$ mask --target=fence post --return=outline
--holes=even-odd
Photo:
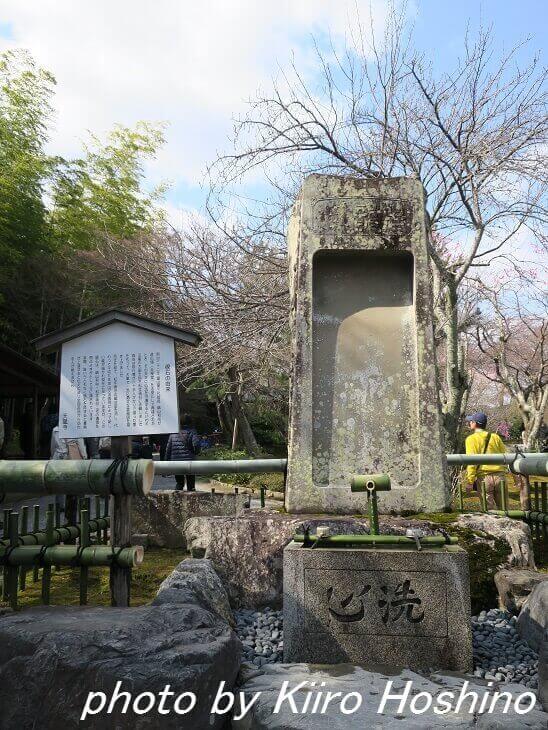
[[[29,506],[23,506],[21,512],[21,519],[20,534],[25,536],[28,532],[28,524]],[[21,591],[24,591],[26,587],[26,574],[27,570],[25,566],[21,566],[19,570],[19,586]]]
[[[33,531],[38,532],[40,528],[40,504],[34,505],[33,512]],[[37,563],[33,569],[33,582],[37,582],[39,578],[39,567]]]
[[[7,602],[9,595],[9,575],[8,566],[4,566],[2,571],[3,577],[3,588],[2,592],[3,600]],[[3,509],[3,538],[8,540],[9,532],[9,523],[11,511],[10,509]]]
[[[85,509],[80,509],[80,539],[79,543],[80,549],[90,546],[89,523],[89,511]],[[80,605],[87,605],[88,577],[88,567],[82,565],[80,568]]]
[[[18,593],[18,584],[19,570],[16,565],[13,567],[8,565],[8,596],[11,608],[17,611]],[[11,512],[9,520],[9,542],[10,548],[16,548],[19,544],[19,514],[16,512]]]
[[[51,573],[51,565],[43,565],[42,574],[42,601],[44,605],[49,605],[50,601]],[[46,513],[46,539],[45,543],[46,547],[52,546],[54,543],[53,537],[54,521],[54,516],[53,505],[50,504]]]

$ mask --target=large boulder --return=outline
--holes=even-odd
[[[176,605],[197,604],[217,615],[233,627],[235,623],[227,593],[210,560],[204,559],[199,560],[190,558],[179,563],[170,575],[162,583],[152,605],[172,604]]]
[[[538,695],[541,703],[546,711],[548,711],[548,638],[545,638],[541,645],[539,654],[538,675]]]
[[[540,573],[536,571],[528,569],[511,569],[505,568],[497,572],[494,577],[499,596],[499,603],[500,607],[515,615],[519,613],[523,605],[533,589],[540,583],[548,580],[548,574]]]
[[[0,725],[3,730],[55,730],[79,727],[124,729],[197,727],[218,728],[222,726],[222,717],[209,714],[211,706],[221,680],[233,686],[239,670],[241,644],[232,630],[219,616],[195,604],[180,605],[166,604],[133,608],[42,607],[2,617],[0,623]],[[107,700],[104,710],[79,723],[89,692],[104,692]],[[197,698],[196,707],[187,715],[176,714],[173,703],[182,692],[194,692]],[[157,697],[154,706],[146,715],[134,712],[135,697],[144,691]],[[107,714],[108,705],[118,681],[121,691],[131,692],[132,700],[127,712],[123,713],[124,699],[116,701],[112,714]],[[167,684],[175,694],[164,704],[169,714],[158,714],[159,693]],[[97,697],[91,705],[98,710],[101,698]],[[145,696],[136,710],[149,705]]]
[[[535,587],[525,602],[517,620],[517,630],[522,639],[526,641],[532,649],[539,654],[538,667],[539,698],[544,707],[548,712],[548,580],[544,580]]]
[[[546,640],[548,629],[548,581],[543,581],[534,588],[524,604],[517,621],[517,629],[522,639],[526,641],[532,649],[538,653],[542,643]]]
[[[190,492],[179,490],[160,490],[150,492],[146,497],[134,497],[132,501],[132,527],[134,532],[148,535],[148,545],[153,546],[186,549],[185,532],[185,525],[188,519],[199,516],[224,515],[236,516],[242,513],[248,502],[248,497],[243,494],[227,494],[203,492]]]
[[[459,516],[456,522],[448,526],[449,531],[458,536],[460,543],[468,552],[470,569],[472,613],[476,614],[483,610],[493,608],[498,600],[498,594],[494,579],[497,572],[504,568],[535,568],[530,530],[527,524],[518,520],[486,514],[465,514]]]
[[[524,522],[500,516],[479,513],[477,514],[465,514],[459,515],[456,527],[473,531],[479,541],[483,540],[494,547],[496,539],[502,541],[508,545],[509,550],[501,566],[535,569],[534,555],[530,527]]]
[[[209,558],[227,588],[232,606],[251,607],[267,605],[282,605],[282,576],[283,550],[295,532],[302,533],[307,526],[313,531],[319,526],[329,526],[333,534],[353,533],[360,534],[369,533],[368,522],[365,518],[307,515],[293,515],[264,510],[248,510],[237,518],[223,517],[200,517],[187,520],[185,531],[188,548],[193,555]],[[436,532],[436,526],[423,521],[382,516],[381,532],[404,534],[408,527],[419,527],[429,534]]]
[[[543,712],[538,703],[526,714],[518,714],[512,701],[508,713],[502,713],[505,701],[500,698],[494,706],[495,712],[480,714],[471,710],[471,700],[465,700],[458,712],[439,714],[439,709],[446,709],[441,703],[444,699],[455,709],[457,699],[465,681],[469,683],[464,691],[479,693],[476,709],[487,691],[509,692],[514,700],[525,691],[522,685],[506,684],[489,688],[486,682],[459,675],[434,674],[429,677],[404,669],[398,674],[367,671],[358,666],[344,664],[333,667],[304,664],[272,664],[264,667],[261,672],[252,672],[241,688],[247,704],[256,693],[260,693],[245,717],[231,721],[234,730],[348,730],[368,728],[395,728],[401,725],[412,730],[421,730],[435,728],[475,728],[479,730],[513,730],[526,727],[530,730],[544,730],[548,725],[548,713]],[[378,710],[385,691],[401,695],[408,686],[409,692],[408,699],[400,714],[399,701],[389,700],[380,714]],[[287,699],[274,711],[284,682],[288,682],[288,692],[304,684],[293,695],[296,711]],[[361,705],[353,712],[345,715],[341,710],[341,699],[353,692],[344,706],[347,711],[353,709],[361,697]],[[416,698],[416,710],[426,707],[429,695],[433,697],[430,708],[415,715],[409,705]],[[328,692],[340,694],[327,704],[323,713],[325,699]],[[453,697],[446,695],[437,706],[437,697],[443,692],[453,692]],[[312,711],[319,692],[322,692],[316,711]],[[307,711],[302,712],[305,701],[309,701]],[[524,699],[521,707],[528,707],[528,700]],[[421,691],[427,695],[417,696]]]

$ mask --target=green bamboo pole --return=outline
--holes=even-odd
[[[89,521],[89,513],[86,509],[81,509],[80,514],[80,548],[87,548],[90,544]],[[88,579],[88,567],[81,564],[80,571],[80,605],[87,605]]]
[[[398,535],[383,535],[357,534],[355,535],[340,535],[324,536],[320,537],[322,546],[341,546],[365,544],[368,545],[406,545],[412,547],[416,547],[416,542],[414,538]],[[420,544],[426,547],[440,547],[446,545],[453,545],[458,544],[458,538],[454,537],[447,538],[441,535],[419,537]],[[293,540],[298,543],[304,542],[304,534],[295,534]],[[319,538],[315,535],[309,535],[311,541],[316,542]]]
[[[65,525],[65,526],[53,529],[53,537],[54,543],[65,543],[74,542],[80,535],[80,525]],[[19,536],[19,545],[46,545],[46,530],[37,530],[39,531]],[[103,529],[108,529],[110,521],[110,517],[104,517],[96,520],[89,520],[89,527],[90,533],[100,533]],[[7,546],[9,541],[3,538],[0,542],[0,546]]]
[[[9,509],[3,509],[3,537],[7,544],[9,544],[9,522],[11,510]],[[2,592],[3,601],[7,602],[9,595],[9,588],[8,569],[4,566],[2,573],[3,577],[3,581]]]
[[[142,564],[144,552],[142,546],[132,546],[120,550],[115,547],[99,545],[91,545],[81,550],[75,545],[54,545],[47,547],[35,545],[15,547],[12,551],[5,547],[0,547],[0,562],[6,562],[10,566],[33,565],[37,559],[44,567],[44,571],[56,563],[65,566],[83,565],[89,567],[107,567],[111,566],[116,555],[116,562],[123,568],[132,568]]]
[[[33,532],[36,533],[40,530],[40,505],[34,505],[33,512]],[[33,569],[33,582],[36,583],[39,578],[39,568],[36,564]]]
[[[54,505],[54,527],[58,529],[61,525],[61,508],[60,497],[56,494]],[[57,565],[55,567],[55,571],[59,571],[61,566]]]
[[[109,504],[110,500],[109,497],[104,497],[104,511],[103,516],[108,518],[109,514]],[[108,544],[109,539],[109,535],[108,526],[104,528],[103,535],[103,542],[105,545]]]
[[[505,512],[501,510],[492,510],[488,513],[491,514],[508,517],[512,519],[520,519],[529,522],[538,523],[541,525],[548,525],[548,513],[539,512],[526,510],[527,511],[519,510],[508,510]]]
[[[459,510],[462,514],[464,511],[464,505],[463,492],[462,481],[459,477],[458,482],[458,492],[459,506]]]
[[[18,581],[19,571],[17,567],[12,567],[8,566],[8,596],[12,610],[17,610],[18,602]],[[16,512],[11,512],[9,522],[9,531],[10,549],[16,547],[18,543],[19,531],[19,514]]]
[[[369,517],[370,535],[379,535],[379,526],[378,513],[377,498],[375,490],[369,489],[367,493],[368,503]]]
[[[541,508],[543,513],[546,514],[548,513],[548,484],[545,482],[541,482]],[[545,539],[547,538],[548,532],[546,524],[543,524],[543,534]]]
[[[505,478],[501,478],[499,481],[500,494],[501,500],[501,507],[504,512],[506,512],[508,507],[507,496],[506,482]]]
[[[487,512],[487,498],[485,481],[482,477],[480,480],[480,486],[481,504],[482,512]]]
[[[540,512],[540,501],[539,486],[539,482],[535,480],[534,484],[534,512]],[[537,539],[540,539],[540,526],[537,521],[535,524],[535,535]]]
[[[43,560],[42,581],[42,603],[49,606],[50,600],[51,574],[51,564],[47,564]],[[43,554],[47,553],[47,548],[53,545],[53,534],[54,514],[50,507],[46,514],[46,540],[45,545],[47,546]],[[36,561],[42,552],[42,547],[37,547],[37,552],[34,557]],[[11,555],[15,555],[15,550],[14,550]],[[29,549],[28,548],[19,548],[19,550],[24,549]]]
[[[120,469],[116,469],[114,477],[108,471],[114,461],[95,459],[91,460],[28,460],[24,461],[0,460],[0,493],[51,494],[81,496],[92,494],[104,495],[113,494],[133,494],[144,496],[150,491],[154,477],[154,464],[152,460],[142,459],[128,460],[123,485]]]
[[[23,506],[21,512],[21,519],[20,534],[24,535],[28,534],[28,520],[29,510],[28,506]],[[19,586],[21,591],[24,591],[26,587],[26,568],[21,568],[19,576]]]
[[[61,526],[61,504],[59,500],[58,496],[56,496],[55,501],[55,517],[54,526],[57,528]]]

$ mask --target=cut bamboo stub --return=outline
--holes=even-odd
[[[389,474],[381,473],[377,474],[370,474],[356,475],[351,478],[351,490],[352,492],[381,491],[391,491],[391,480]]]
[[[83,496],[88,495],[128,494],[144,496],[150,492],[154,476],[154,461],[147,459],[131,459],[127,461],[127,469],[122,480],[121,467],[117,468],[113,480],[107,472],[114,460],[40,460],[18,461],[4,460],[0,461],[0,494],[16,493],[33,495],[56,494]]]

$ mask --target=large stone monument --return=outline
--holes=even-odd
[[[293,213],[288,234],[292,315],[292,337],[295,349],[292,377],[286,509],[293,513],[364,513],[366,496],[349,493],[350,475],[365,472],[389,472],[394,488],[380,498],[380,511],[439,511],[450,502],[443,469],[444,451],[442,443],[437,394],[423,188],[415,179],[363,180],[312,174],[305,182]]]
[[[439,413],[423,188],[413,179],[369,180],[313,175],[306,180],[294,210],[289,229],[290,280],[294,353],[292,378],[286,509],[294,513],[369,514],[369,534],[328,535],[325,530],[297,535],[284,550],[283,576],[285,662],[341,663],[469,670],[472,665],[468,556],[445,534],[427,538],[417,529],[402,538],[378,527],[378,512],[437,511],[449,504]]]

